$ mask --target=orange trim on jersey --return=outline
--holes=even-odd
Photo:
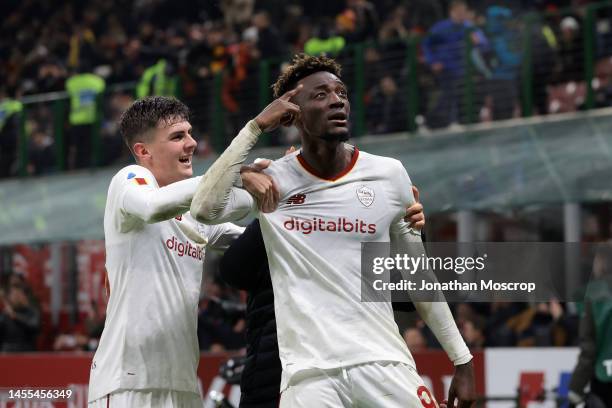
[[[309,173],[316,177],[326,181],[336,181],[349,173],[353,169],[355,165],[359,155],[359,149],[355,146],[353,154],[351,160],[346,168],[336,175],[330,178],[325,177],[319,174],[316,169],[309,165],[303,157],[301,151],[297,156],[298,161],[305,170]]]

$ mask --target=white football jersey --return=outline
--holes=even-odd
[[[329,369],[376,361],[392,361],[405,363],[414,368],[414,361],[395,323],[392,307],[389,302],[361,302],[361,246],[363,242],[392,242],[392,234],[408,228],[403,219],[407,207],[414,203],[410,179],[402,164],[397,160],[361,152],[355,148],[352,161],[344,172],[331,180],[318,177],[297,152],[274,162],[267,171],[277,182],[281,191],[281,201],[277,211],[259,216],[269,261],[275,297],[275,307],[280,355],[283,367],[281,390],[286,388],[292,376],[302,370],[317,368]],[[420,233],[414,230],[415,239],[420,241]]]
[[[188,179],[160,188],[151,172],[144,167],[133,165],[122,169],[113,178],[109,186],[104,219],[106,254],[106,265],[110,286],[105,327],[91,367],[89,390],[89,401],[93,401],[117,390],[162,389],[198,393],[196,370],[199,362],[199,350],[197,336],[197,317],[205,246],[223,251],[244,229],[229,223],[211,226],[196,222],[188,212],[199,178]]]

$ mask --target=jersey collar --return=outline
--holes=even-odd
[[[357,161],[359,154],[359,149],[355,146],[351,160],[346,167],[342,171],[330,178],[322,176],[318,173],[316,169],[309,165],[303,157],[301,152],[297,155],[297,159],[300,164],[307,172],[316,177],[323,180],[328,181],[336,181],[349,173],[354,167]]]

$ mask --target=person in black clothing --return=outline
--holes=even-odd
[[[241,393],[240,408],[278,408],[281,374],[282,369],[279,354],[274,306],[274,296],[265,246],[258,219],[247,226],[244,232],[225,253],[220,264],[221,278],[231,286],[248,292],[246,315],[247,355],[241,379]],[[406,221],[412,223],[415,228],[422,229],[425,223],[422,205],[418,203],[418,192],[415,187],[414,192],[417,203],[407,209]],[[410,303],[393,303],[393,310],[398,311],[412,311],[415,307]]]
[[[40,328],[40,315],[38,309],[33,305],[28,297],[26,288],[20,283],[10,282],[5,294],[4,290],[0,289],[0,352],[23,352],[36,350],[36,338]]]

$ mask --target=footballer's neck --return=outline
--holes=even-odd
[[[136,163],[139,165],[149,170],[153,175],[157,184],[160,188],[166,186],[171,183],[168,178],[165,174],[161,173],[155,168],[151,164],[150,160],[138,160],[137,158]]]
[[[302,137],[302,149],[301,154],[304,160],[321,176],[325,178],[332,178],[346,169],[351,161],[353,153],[353,149],[349,148],[343,141],[335,140],[311,139]]]

